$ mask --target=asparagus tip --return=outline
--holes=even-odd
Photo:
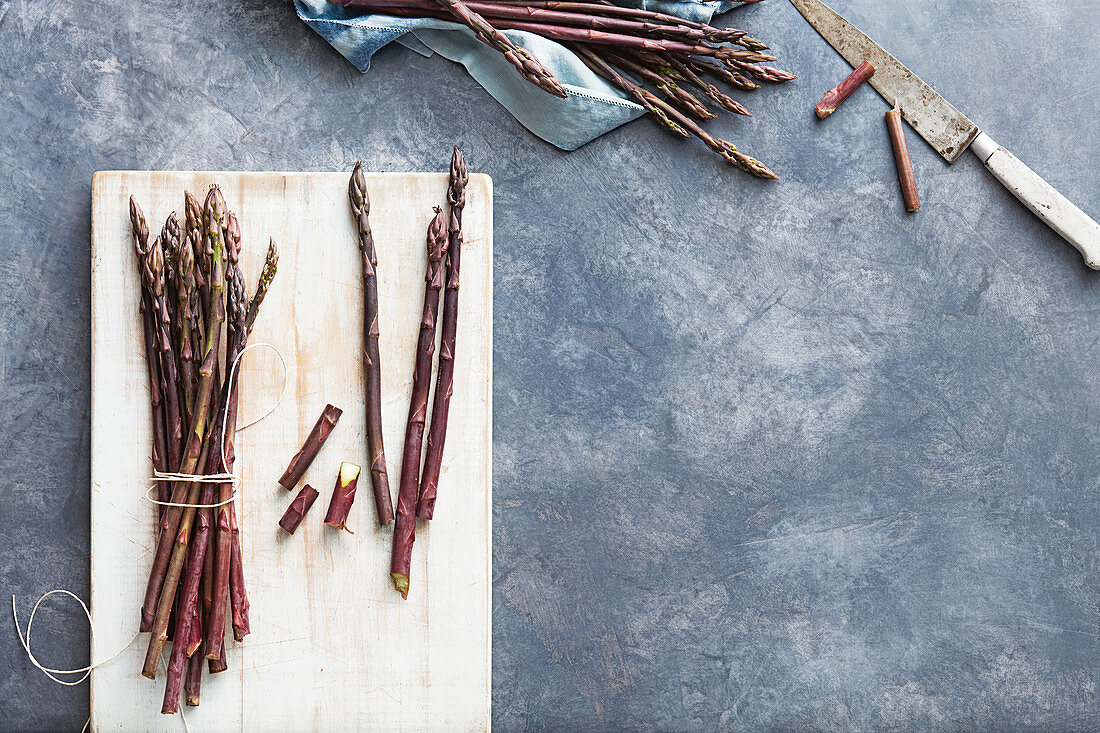
[[[468,171],[465,162],[464,157],[458,147],[454,144],[453,150],[450,175],[451,181],[460,181],[464,186],[468,181]]]
[[[358,218],[360,215],[369,216],[370,203],[366,188],[366,180],[363,171],[361,161],[356,161],[349,182],[348,191],[353,214]]]

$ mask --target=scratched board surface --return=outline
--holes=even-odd
[[[192,730],[485,730],[489,726],[490,666],[492,191],[489,177],[471,174],[464,220],[465,237],[454,393],[435,520],[418,523],[409,599],[403,602],[388,580],[392,528],[378,529],[366,472],[349,518],[350,535],[322,524],[341,460],[366,465],[363,404],[361,270],[346,194],[347,173],[231,173],[103,172],[93,181],[92,266],[91,574],[96,660],[133,636],[152,554],[154,506],[142,500],[151,470],[148,390],[137,305],[139,282],[129,236],[127,197],[136,196],[155,234],[170,210],[182,211],[183,189],[202,195],[215,180],[242,224],[242,271],[253,289],[270,236],[280,245],[279,270],[249,342],[275,345],[286,360],[286,393],[271,416],[237,434],[237,466],[244,481],[239,507],[252,633],[240,644],[227,635],[229,671],[204,677],[200,707],[181,706]],[[434,205],[445,205],[446,174],[368,174],[372,224],[378,251],[384,433],[392,488],[396,489],[422,299],[426,227]],[[120,658],[92,672],[92,726],[98,730],[184,730],[179,717],[160,715],[165,673],[154,682],[139,675],[148,635],[143,633]],[[293,495],[275,483],[327,402],[344,409],[339,424],[303,479],[322,494],[293,538],[276,526]],[[283,385],[281,360],[271,349],[255,348],[244,356],[241,377],[241,421],[261,415],[277,400]]]

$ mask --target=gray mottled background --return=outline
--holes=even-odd
[[[779,170],[782,182],[762,183],[725,168],[698,144],[676,142],[643,119],[568,155],[528,135],[456,66],[393,47],[363,77],[299,22],[286,2],[0,0],[0,587],[23,608],[50,587],[88,592],[89,238],[90,180],[99,168],[345,170],[360,156],[375,170],[444,170],[452,141],[462,145],[473,168],[493,175],[496,190],[494,727],[499,730],[1095,730],[1100,728],[1100,597],[1098,468],[1100,279],[966,156],[950,168],[910,133],[924,208],[912,217],[902,211],[882,119],[886,104],[867,87],[824,124],[809,109],[848,69],[785,0],[769,0],[726,17],[772,44],[799,81],[747,96],[753,119],[722,118],[710,126]],[[943,0],[914,3],[835,0],[837,6],[1087,211],[1100,216],[1095,154],[1100,147],[1100,4],[1092,0]],[[0,728],[78,730],[88,714],[87,687],[57,688],[25,661],[9,623],[0,637]],[[42,620],[41,657],[60,666],[87,663],[87,631],[75,612]]]

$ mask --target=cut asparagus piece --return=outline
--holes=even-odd
[[[360,466],[344,461],[341,466],[324,523],[339,529],[347,530],[346,523],[356,492],[358,478],[361,470]]]
[[[342,413],[340,409],[328,403],[324,409],[299,451],[291,460],[286,470],[278,482],[282,486],[288,490],[293,490],[313,461],[336,425]]]
[[[283,516],[279,521],[279,526],[292,536],[306,515],[320,494],[314,488],[307,484],[299,492],[287,509]]]
[[[864,83],[874,74],[875,70],[871,64],[864,60],[842,81],[835,87],[827,91],[814,108],[816,116],[821,119],[828,117]]]
[[[907,212],[912,213],[918,210],[921,205],[916,183],[914,171],[908,149],[899,108],[896,99],[894,108],[885,112],[885,118],[897,169],[898,177],[903,199]]]

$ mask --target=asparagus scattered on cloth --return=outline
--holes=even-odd
[[[412,549],[415,539],[415,526],[424,430],[427,413],[427,404],[435,345],[436,319],[442,283],[443,266],[442,261],[448,245],[447,229],[443,212],[437,207],[428,228],[427,237],[428,264],[426,269],[423,307],[414,366],[412,390],[403,450],[391,564],[391,580],[404,599],[408,596]]]
[[[449,220],[439,359],[439,364],[426,452],[417,505],[417,517],[428,520],[433,518],[446,434],[450,402],[453,392],[457,323],[462,234],[462,215],[465,204],[465,190],[469,178],[464,158],[456,145],[453,151],[448,192]]]
[[[359,250],[361,255],[364,298],[364,376],[368,462],[378,522],[383,527],[394,519],[392,500],[385,459],[381,410],[381,363],[379,349],[377,255],[369,221],[370,203],[361,162],[356,162],[349,183],[349,203],[356,227]]]
[[[516,47],[502,31],[522,31],[563,45],[591,67],[578,49],[597,56],[612,70],[597,73],[638,103],[659,123],[680,137],[697,136],[712,150],[742,170],[762,178],[778,178],[766,165],[740,153],[735,145],[705,132],[697,125],[683,125],[678,118],[713,119],[716,115],[686,87],[696,86],[724,111],[749,117],[747,106],[703,77],[709,75],[738,92],[759,88],[761,82],[778,83],[794,80],[794,74],[764,64],[777,60],[765,43],[736,28],[723,28],[665,13],[644,9],[619,7],[611,3],[544,0],[335,0],[336,4],[373,14],[461,21],[476,31],[478,38],[507,56],[528,79],[554,94],[566,91],[555,80],[553,88],[547,88],[546,77],[532,72],[533,56],[516,57]],[[667,97],[655,105],[653,90]],[[666,107],[676,110],[671,116]]]

